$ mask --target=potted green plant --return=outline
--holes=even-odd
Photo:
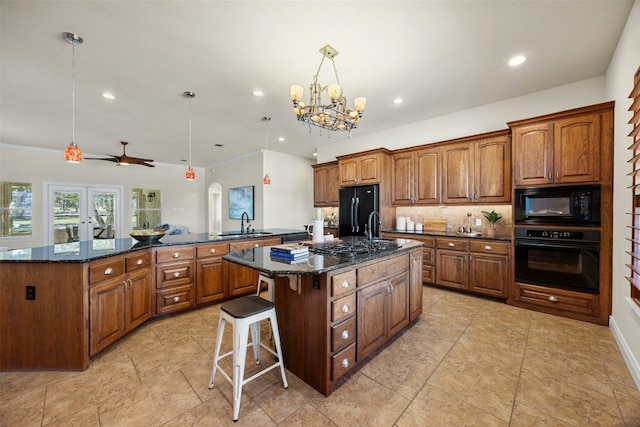
[[[489,227],[487,230],[487,235],[490,236],[495,236],[495,223],[502,218],[502,214],[497,212],[494,210],[490,211],[492,212],[485,211],[481,211],[482,215],[489,221]]]

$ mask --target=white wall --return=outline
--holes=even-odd
[[[207,171],[207,186],[214,181],[222,185],[222,230],[240,230],[240,220],[229,220],[229,197],[228,193],[230,188],[254,185],[254,204],[255,218],[252,222],[253,229],[282,228],[296,229],[303,230],[304,225],[309,223],[312,216],[315,211],[313,207],[313,177],[311,165],[311,160],[276,152],[263,150],[232,161],[217,165]],[[271,186],[263,186],[262,181],[265,171],[269,173],[271,180]]]
[[[604,86],[604,76],[602,76],[502,101],[411,124],[371,135],[359,136],[356,129],[352,140],[318,147],[318,162],[322,163],[335,160],[336,156],[382,147],[393,150],[407,147],[436,142],[493,131],[508,129],[507,122],[518,120],[599,103],[610,100],[605,97]],[[363,130],[366,126],[366,116],[358,127]]]
[[[32,183],[32,237],[28,239],[2,239],[1,246],[13,248],[36,247],[41,246],[45,243],[42,214],[45,196],[44,189],[44,182],[91,185],[120,185],[124,187],[123,202],[123,227],[122,234],[125,238],[131,230],[131,188],[141,188],[160,189],[162,197],[162,222],[186,226],[193,232],[205,232],[205,204],[204,169],[195,167],[196,181],[189,182],[183,177],[187,166],[171,165],[159,163],[153,168],[133,165],[127,166],[118,166],[110,162],[84,160],[78,164],[68,164],[63,159],[63,151],[38,149],[12,145],[0,144],[0,181],[27,182]]]
[[[614,154],[614,207],[613,230],[613,310],[610,322],[611,327],[637,385],[640,389],[640,310],[633,311],[634,303],[628,299],[630,292],[629,282],[625,278],[629,271],[625,265],[631,258],[624,252],[630,249],[630,244],[625,240],[630,234],[628,227],[632,221],[626,213],[631,211],[632,192],[627,188],[631,183],[630,178],[626,175],[631,169],[627,161],[632,153],[626,148],[633,142],[627,135],[632,129],[628,122],[632,114],[628,111],[631,101],[628,97],[633,86],[633,77],[640,64],[640,3],[636,2],[631,12],[615,53],[610,63],[606,78],[606,96],[616,101],[615,111]]]

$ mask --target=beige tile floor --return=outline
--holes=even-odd
[[[208,385],[219,307],[213,306],[146,324],[93,361],[86,372],[0,373],[0,426],[221,426],[225,425],[274,426],[640,426],[640,394],[625,365],[609,328],[515,308],[502,303],[425,286],[424,312],[418,322],[349,379],[329,397],[323,396],[288,372],[289,389],[282,388],[276,369],[245,386],[238,423],[232,423],[231,387],[219,374],[211,391]],[[223,346],[231,347],[226,332]]]

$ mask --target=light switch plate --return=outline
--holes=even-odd
[[[482,222],[481,218],[477,218],[476,221],[476,226],[478,226],[478,227],[482,226]]]

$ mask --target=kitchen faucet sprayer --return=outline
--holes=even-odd
[[[378,225],[380,226],[382,225],[382,221],[380,217],[380,214],[376,211],[372,211],[369,215],[367,225],[367,236],[368,240],[373,240],[373,225],[372,220],[374,215],[378,215]]]
[[[246,215],[247,225],[247,233],[248,231],[250,226],[250,222],[248,213],[245,211],[244,211],[241,216],[241,231],[240,229],[241,234],[245,234],[245,230],[244,219]]]

